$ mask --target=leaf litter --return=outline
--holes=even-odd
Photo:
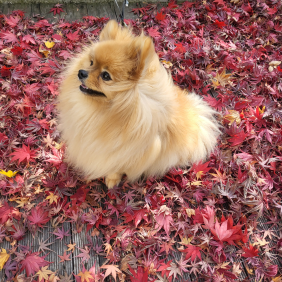
[[[203,281],[231,281],[235,279],[249,281],[281,281],[282,234],[281,230],[282,200],[281,172],[282,168],[282,111],[281,107],[282,75],[281,21],[282,3],[276,0],[256,1],[235,0],[229,1],[217,0],[178,4],[172,1],[157,11],[157,5],[150,5],[132,10],[140,17],[136,21],[126,20],[137,34],[142,27],[145,33],[153,37],[156,50],[162,63],[172,74],[174,81],[181,87],[197,93],[220,113],[223,133],[216,149],[207,161],[184,169],[173,169],[161,179],[150,178],[131,185],[124,179],[119,188],[109,191],[103,188],[103,179],[87,182],[64,162],[65,145],[61,143],[57,125],[55,104],[60,82],[59,74],[72,56],[82,50],[84,45],[98,38],[99,33],[108,19],[85,16],[81,22],[67,22],[59,17],[51,23],[41,17],[35,21],[24,16],[24,12],[17,10],[8,15],[0,15],[0,102],[0,153],[0,240],[7,248],[0,248],[0,266],[6,281],[103,281],[108,275],[117,281],[166,281],[183,280],[186,273]],[[48,239],[38,241],[38,247],[21,244],[28,233],[36,236],[50,222],[53,227],[54,240],[66,247],[58,255],[62,265],[76,249],[77,255],[75,260],[79,262],[80,272],[73,274],[53,268],[49,252],[53,242],[47,243]],[[71,232],[63,227],[64,222],[70,222],[75,233],[86,231],[90,244],[79,247],[70,241]],[[105,259],[103,266],[87,266],[86,262],[94,254],[102,255]],[[50,12],[57,15],[64,11],[61,4],[56,4]],[[98,235],[101,241],[94,240]]]

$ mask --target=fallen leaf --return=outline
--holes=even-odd
[[[107,276],[112,275],[115,281],[116,281],[116,275],[117,273],[121,273],[121,271],[119,270],[117,265],[103,265],[99,268],[106,269],[105,275],[104,278],[104,280]]]
[[[52,42],[48,41],[45,41],[44,43],[46,47],[50,49],[50,48],[54,47],[55,43],[56,42],[50,41]]]
[[[0,270],[1,270],[3,269],[5,264],[9,258],[10,256],[11,255],[7,254],[6,250],[2,248],[2,250],[0,254]]]
[[[7,171],[1,170],[0,169],[0,174],[2,174],[10,178],[15,176],[16,175],[18,171],[14,171],[14,172],[10,170],[6,172]]]

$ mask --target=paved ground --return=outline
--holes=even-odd
[[[116,4],[115,4],[114,0],[103,3],[90,4],[88,3],[73,3],[63,4],[63,10],[66,12],[59,15],[69,21],[78,20],[87,15],[91,15],[97,17],[108,17],[112,19],[116,19],[116,14],[117,16],[120,14]],[[50,13],[50,9],[55,5],[53,4],[40,3],[20,4],[1,4],[1,0],[0,1],[0,11],[5,14],[9,14],[11,11],[20,9],[26,12],[26,16],[31,17],[37,16],[39,15],[45,18],[52,19],[54,18],[53,13]],[[125,8],[125,19],[134,19],[137,17],[130,11],[134,8],[142,6],[144,4],[141,2],[137,2],[133,3],[129,3],[129,6]],[[122,7],[121,2],[118,6]],[[162,3],[157,4],[162,6]]]

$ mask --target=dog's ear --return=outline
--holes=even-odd
[[[110,20],[103,29],[99,37],[100,41],[111,40],[115,39],[116,37],[117,32],[119,28],[118,23],[114,20]]]
[[[138,50],[139,48],[139,63],[144,66],[146,63],[146,61],[150,61],[155,54],[155,51],[153,42],[151,38],[147,36],[144,36],[143,32],[137,39],[136,41],[137,47]]]
[[[132,34],[130,29],[126,27],[122,28],[115,20],[110,20],[103,29],[100,34],[99,39],[100,41],[115,40],[115,39],[122,40],[128,39],[132,37]]]
[[[133,39],[133,41],[131,45],[131,59],[135,60],[136,62],[135,66],[132,72],[134,75],[139,77],[142,71],[146,65],[147,64],[152,61],[153,57],[156,55],[153,42],[151,38],[147,36],[146,36],[142,33],[141,35]]]

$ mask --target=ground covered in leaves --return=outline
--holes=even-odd
[[[0,242],[9,242],[9,248],[0,249],[0,267],[5,281],[74,281],[88,282],[101,281],[108,276],[117,281],[184,281],[188,277],[194,281],[231,281],[238,279],[248,281],[281,281],[282,234],[281,229],[282,201],[282,130],[281,126],[282,56],[281,2],[274,0],[235,0],[230,1],[216,0],[178,5],[172,2],[159,10],[153,5],[133,10],[141,17],[136,21],[125,20],[139,33],[141,28],[154,39],[156,49],[162,62],[171,72],[176,83],[182,87],[196,92],[222,115],[223,133],[216,149],[207,162],[183,170],[174,169],[161,179],[150,178],[143,182],[132,185],[124,181],[120,187],[109,191],[101,185],[103,179],[87,183],[63,161],[65,149],[57,129],[55,101],[58,94],[59,74],[69,59],[91,40],[95,40],[107,20],[88,16],[80,22],[68,23],[59,18],[49,23],[46,19],[33,20],[25,17],[23,11],[15,11],[10,15],[0,15],[0,61],[1,65],[0,88],[1,99],[0,166]],[[62,276],[48,259],[48,244],[42,244],[39,249],[22,243],[22,239],[29,233],[36,235],[51,221],[56,240],[66,239],[72,231],[78,233],[86,228],[89,241],[99,235],[102,244],[90,244],[80,249],[80,254],[74,258],[72,253],[76,246],[69,244],[63,253],[58,253],[62,263],[72,258],[80,265],[80,272]],[[93,254],[104,256],[104,264],[84,267],[86,263]],[[65,222],[71,222],[73,230],[66,230],[61,226]],[[57,5],[52,12],[60,14],[63,7]],[[259,228],[258,218],[263,218],[264,229]]]

